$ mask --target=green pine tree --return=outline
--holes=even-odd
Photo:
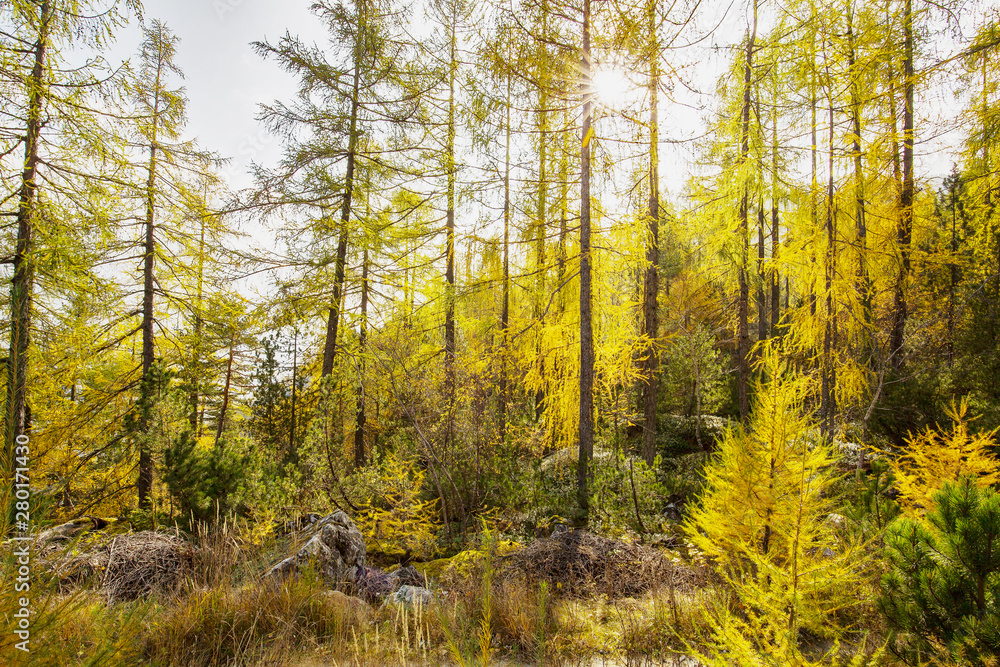
[[[883,576],[880,604],[893,629],[892,646],[897,653],[914,664],[952,664],[975,665],[997,664],[987,659],[1000,656],[1000,532],[1000,496],[990,488],[980,488],[975,476],[963,476],[960,480],[947,482],[934,498],[933,508],[922,520],[903,517],[890,524],[885,537],[890,570]]]

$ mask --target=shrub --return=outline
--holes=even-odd
[[[906,514],[913,516],[920,510],[929,510],[932,505],[932,498],[945,482],[957,480],[961,476],[972,476],[981,487],[990,486],[1000,481],[1000,461],[990,451],[993,446],[992,437],[995,432],[970,433],[968,428],[967,403],[952,404],[946,413],[953,421],[954,425],[950,433],[928,428],[920,434],[909,439],[907,453],[891,463],[893,475],[900,492],[900,502]]]
[[[1000,657],[1000,496],[989,488],[979,488],[976,477],[967,475],[954,482],[948,482],[933,496],[933,506],[924,519],[902,517],[890,524],[885,537],[890,570],[882,578],[883,592],[879,603],[894,630],[893,648],[903,658],[923,664],[929,659],[935,664],[948,664],[952,659],[960,664],[985,665],[987,657]]]
[[[718,606],[712,619],[713,638],[701,661],[711,664],[811,664],[800,647],[800,630],[836,640],[844,635],[848,622],[840,612],[862,600],[859,573],[864,561],[861,550],[841,537],[828,517],[837,507],[829,495],[835,480],[832,447],[809,436],[814,427],[802,407],[810,388],[806,380],[793,377],[785,367],[771,357],[764,370],[771,381],[758,387],[749,426],[729,429],[707,467],[705,491],[684,528],[693,545],[713,561],[733,595],[733,607]]]
[[[184,519],[194,524],[210,521],[214,518],[228,516],[233,509],[233,500],[247,460],[227,448],[225,440],[220,440],[207,451],[199,451],[196,439],[190,431],[183,431],[164,453],[164,480]]]

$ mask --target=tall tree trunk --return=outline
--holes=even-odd
[[[296,434],[297,428],[297,394],[298,392],[297,381],[298,383],[297,346],[298,331],[296,327],[293,331],[293,355],[290,412],[289,445],[289,450],[290,460],[297,465],[299,460],[298,455]]]
[[[457,72],[457,18],[452,16],[452,23],[449,27],[450,50],[449,55],[449,88],[446,153],[447,189],[446,234],[446,287],[445,310],[445,365],[448,385],[449,403],[454,399],[454,366],[456,351],[455,310],[455,232],[456,176],[455,151],[456,129],[456,111],[455,88]]]
[[[757,222],[757,286],[756,297],[758,328],[758,341],[765,341],[768,337],[768,326],[770,317],[767,308],[767,294],[765,288],[767,284],[767,277],[765,263],[766,256],[765,245],[765,225],[766,219],[764,205],[764,193],[761,188],[759,195]]]
[[[833,353],[836,343],[835,337],[836,329],[836,315],[834,311],[833,280],[836,267],[836,236],[834,206],[833,145],[834,139],[834,111],[831,91],[829,112],[828,173],[827,201],[825,222],[826,246],[824,273],[825,281],[824,286],[826,317],[824,332],[821,385],[821,412],[823,416],[822,430],[827,441],[832,441],[834,422],[837,408],[835,391],[836,381],[836,365],[833,358]]]
[[[40,7],[38,37],[34,47],[34,63],[28,85],[28,102],[23,170],[21,176],[19,199],[16,221],[17,231],[11,286],[11,333],[7,364],[7,383],[5,445],[5,462],[11,469],[4,472],[8,479],[13,479],[14,457],[15,447],[31,428],[27,396],[27,378],[30,360],[29,355],[34,269],[34,241],[37,192],[36,170],[39,160],[38,144],[40,136],[46,55],[49,44],[50,8],[48,0],[44,0]]]
[[[865,329],[865,353],[871,355],[873,346],[871,338],[874,323],[872,285],[868,270],[867,231],[865,192],[865,178],[863,169],[862,140],[860,81],[861,74],[856,59],[856,40],[853,30],[853,0],[848,0],[846,10],[848,54],[848,68],[850,79],[850,91],[851,97],[850,110],[852,126],[852,148],[854,168],[855,209],[856,243],[858,256],[857,275],[857,290],[861,296],[863,325]]]
[[[548,80],[547,73],[548,61],[545,42],[548,38],[548,2],[542,0],[542,39],[540,47],[538,87],[539,93],[537,116],[538,122],[538,184],[536,210],[535,261],[536,265],[534,309],[534,318],[537,323],[536,350],[539,378],[545,378],[545,361],[543,313],[543,305],[546,289],[546,277],[547,193],[547,148],[549,128],[548,95]],[[540,421],[545,409],[545,396],[544,383],[540,383],[535,396],[535,422]]]
[[[194,325],[193,329],[194,339],[192,358],[189,397],[189,423],[194,439],[200,438],[200,408],[201,398],[200,391],[201,383],[203,339],[203,294],[204,272],[205,242],[205,230],[206,224],[204,215],[199,215],[200,223],[200,231],[197,270],[196,298],[194,306]]]
[[[367,322],[369,291],[368,285],[369,263],[369,253],[366,246],[363,251],[361,286],[361,318],[359,334],[359,372],[357,398],[356,423],[354,437],[354,459],[356,468],[361,468],[366,464],[365,437],[366,416],[365,407],[365,390],[363,381],[365,369],[365,360],[367,336]]]
[[[146,509],[150,508],[153,476],[153,464],[148,435],[155,390],[152,369],[154,362],[154,266],[156,249],[155,240],[155,204],[158,143],[158,129],[160,121],[160,104],[161,80],[163,61],[162,57],[158,60],[155,82],[145,199],[146,210],[143,271],[142,336],[140,407],[139,430],[143,437],[140,441],[137,490],[139,508]]]
[[[772,336],[777,334],[780,317],[780,278],[778,268],[779,245],[780,239],[779,216],[778,135],[777,129],[778,117],[777,73],[775,73],[773,87],[773,108],[771,181],[772,179],[771,206],[771,268],[770,272],[771,306],[771,314],[770,331]]]
[[[365,22],[362,2],[358,1],[355,3],[358,16],[357,30],[353,52],[353,73],[350,120],[347,157],[339,234],[336,259],[332,303],[329,311],[321,377],[326,377],[332,373],[335,358],[341,309],[341,303],[345,278],[345,271],[348,241],[348,230],[351,213],[358,139],[358,120],[360,104],[360,75],[362,64]]]
[[[749,253],[749,230],[748,226],[749,206],[749,187],[744,185],[739,208],[739,236],[740,250],[737,349],[737,363],[738,367],[737,386],[738,401],[741,421],[747,421],[749,414],[750,350],[750,341],[748,320],[749,314],[749,288],[748,275]],[[753,22],[752,31],[748,34],[745,59],[740,152],[739,163],[741,167],[748,159],[750,147],[751,92],[753,61],[757,24],[757,2],[753,8]]]
[[[218,448],[220,444],[224,430],[229,406],[233,365],[235,353],[235,347],[236,331],[232,330],[230,334],[228,358],[227,364],[226,377],[223,390],[222,403],[220,409],[214,446]]]
[[[567,249],[569,234],[568,220],[569,214],[569,188],[570,118],[569,108],[564,108],[563,117],[562,147],[560,159],[560,216],[557,255],[557,286],[562,287],[565,280],[567,255]],[[566,304],[561,290],[557,297],[560,313],[564,313]],[[567,97],[569,96],[567,83]]]
[[[648,465],[653,466],[656,452],[657,407],[659,360],[657,345],[658,334],[659,248],[659,157],[658,152],[659,130],[658,126],[659,42],[656,30],[656,0],[648,0],[646,8],[650,42],[648,87],[650,98],[649,180],[650,184],[647,220],[646,266],[643,297],[643,313],[642,334],[648,341],[648,349],[643,361],[643,371],[646,379],[643,395],[643,428],[642,455]]]
[[[508,364],[510,288],[510,272],[509,257],[511,212],[510,189],[511,133],[512,76],[508,71],[506,80],[507,87],[505,105],[505,156],[504,179],[503,230],[503,270],[501,328],[500,410],[500,440],[505,443],[507,436],[507,415],[509,396]]]
[[[591,178],[592,100],[590,25],[591,17],[591,0],[584,0],[581,71],[581,83],[583,91],[583,112],[581,136],[581,209],[580,232],[580,386],[578,434],[579,442],[577,497],[581,520],[586,523],[589,517],[589,464],[593,455],[594,427],[593,401],[594,357],[591,301],[592,277],[590,183]]]
[[[905,0],[903,19],[903,44],[904,50],[903,73],[904,97],[903,122],[902,177],[899,204],[899,215],[897,227],[897,240],[899,255],[899,265],[894,292],[894,304],[890,346],[893,367],[898,370],[904,365],[903,347],[908,310],[906,293],[910,274],[910,250],[913,220],[914,177],[913,170],[914,128],[913,16],[911,0]]]
[[[947,358],[949,366],[953,365],[956,322],[956,294],[959,281],[959,269],[956,261],[958,250],[957,227],[957,209],[960,204],[958,189],[961,180],[952,184],[953,189],[950,195],[952,212],[951,241],[950,245],[951,257],[948,264],[949,268],[949,294],[947,327],[948,331]]]

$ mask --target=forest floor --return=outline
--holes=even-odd
[[[422,576],[429,604],[399,602],[390,595],[371,596],[359,583],[334,590],[312,564],[278,584],[263,573],[305,542],[306,534],[290,534],[255,546],[232,527],[188,534],[172,529],[145,533],[88,531],[37,552],[47,563],[47,578],[35,583],[32,654],[26,659],[6,645],[12,631],[0,639],[3,656],[15,655],[12,665],[199,667],[225,666],[312,667],[470,666],[523,667],[699,667],[695,656],[711,636],[711,610],[725,606],[726,595],[709,569],[671,551],[568,529],[518,544],[488,536],[453,556],[419,564],[406,576]],[[368,572],[381,577],[399,567],[378,568],[369,561]],[[13,608],[12,599],[2,599],[4,609]]]

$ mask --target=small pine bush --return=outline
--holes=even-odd
[[[196,440],[190,431],[183,431],[164,452],[163,479],[184,520],[197,522],[209,522],[217,516],[227,516],[234,509],[233,500],[238,486],[242,478],[242,471],[246,463],[245,459],[226,449],[225,441],[221,440],[207,451],[199,451]]]
[[[990,488],[980,488],[976,476],[966,475],[955,481],[948,481],[933,497],[932,509],[922,519],[902,517],[889,526],[885,538],[889,570],[883,577],[880,605],[894,631],[892,647],[897,654],[913,664],[944,664],[982,665],[993,664],[1000,655],[1000,496]]]

